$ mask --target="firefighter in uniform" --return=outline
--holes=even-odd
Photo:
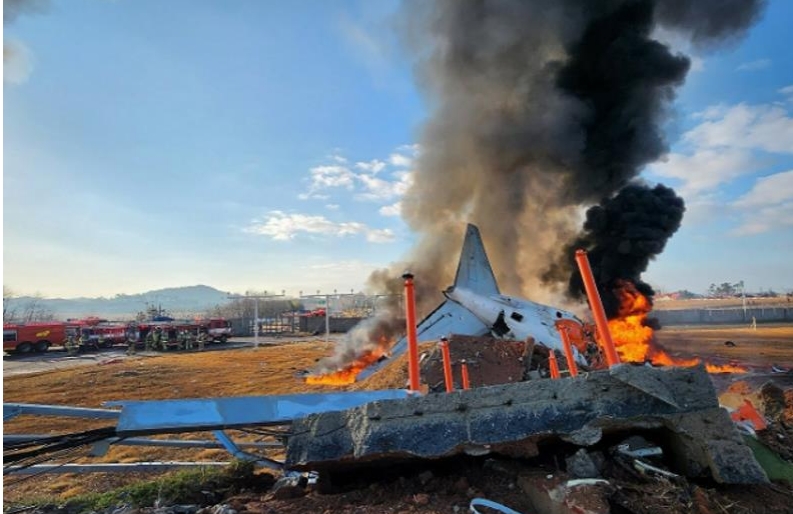
[[[185,331],[180,329],[177,333],[177,350],[181,350],[185,348]]]
[[[78,347],[75,338],[74,334],[68,334],[65,346],[69,356],[73,356],[77,354]]]
[[[161,348],[164,352],[168,350],[169,336],[169,331],[166,329],[161,331],[161,337],[160,344]]]
[[[184,335],[185,349],[190,350],[194,349],[193,348],[193,339],[192,334],[189,330],[185,330]]]
[[[128,335],[127,340],[127,349],[126,354],[129,355],[134,355],[136,352],[136,342],[135,338],[131,335]],[[148,342],[147,345],[148,347]]]
[[[154,345],[154,339],[153,330],[149,330],[146,335],[145,338],[145,350],[147,351],[151,351]]]
[[[161,345],[162,333],[161,327],[156,327],[152,330],[154,331],[153,342],[153,347],[156,351],[161,349]]]
[[[81,332],[80,341],[80,345],[81,345],[83,349],[87,349],[88,346],[90,342],[90,337],[88,331],[89,330],[82,330]]]
[[[204,349],[205,344],[207,336],[206,332],[201,331],[198,336],[198,343],[199,351],[203,351]]]

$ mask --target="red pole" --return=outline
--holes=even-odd
[[[574,377],[578,375],[577,366],[575,362],[568,330],[567,327],[558,327],[564,346],[565,354],[570,375],[570,376]]]
[[[615,348],[608,326],[608,322],[605,313],[601,298],[592,273],[586,250],[580,249],[576,251],[575,256],[584,284],[589,303],[594,316],[597,329],[600,340],[603,347],[607,363],[609,367],[621,363]]]
[[[461,364],[462,379],[463,385],[463,389],[466,390],[470,389],[470,383],[468,370],[467,363],[463,360]]]
[[[448,339],[444,337],[445,338],[441,338],[440,345],[442,352],[443,365],[445,384],[446,388],[446,392],[451,392],[454,390],[453,383],[451,362],[449,344]]]
[[[554,350],[549,350],[549,362],[551,378],[556,379],[560,378],[560,374],[557,361]]]
[[[408,351],[409,391],[419,392],[420,384],[418,361],[417,334],[416,329],[415,302],[413,276],[410,272],[405,272],[402,277],[404,280],[406,307],[406,316]]]

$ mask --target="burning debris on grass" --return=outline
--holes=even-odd
[[[654,365],[665,366],[673,365],[686,367],[695,366],[703,362],[698,358],[685,359],[672,356],[657,343],[654,333],[654,323],[648,317],[652,307],[650,299],[639,291],[633,283],[622,279],[617,279],[611,292],[617,298],[618,304],[615,315],[609,319],[608,326],[618,353],[622,362],[641,363],[650,363]],[[721,365],[705,363],[706,368],[709,373],[741,373],[747,371],[743,367],[729,364]]]
[[[309,384],[344,385],[354,383],[356,377],[360,371],[387,355],[387,350],[393,342],[395,334],[399,334],[405,325],[398,322],[399,318],[390,310],[380,312],[377,316],[363,321],[349,331],[336,347],[333,355],[321,360],[305,381]]]

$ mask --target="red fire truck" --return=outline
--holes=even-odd
[[[178,333],[184,331],[197,335],[201,333],[207,334],[209,341],[224,343],[233,335],[230,321],[222,318],[201,319],[186,321],[156,321],[137,323],[112,322],[97,318],[78,319],[72,319],[62,322],[15,324],[4,324],[4,351],[18,353],[45,352],[52,346],[64,346],[68,336],[72,336],[83,350],[103,348],[108,348],[118,344],[125,344],[130,340],[143,343],[148,332],[157,327],[168,331],[169,340],[176,344]]]
[[[127,328],[127,337],[130,339],[140,343],[144,342],[148,333],[158,327],[162,330],[167,332],[169,341],[172,345],[176,344],[178,334],[183,331],[191,333],[197,336],[202,333],[207,334],[210,341],[214,342],[225,343],[233,334],[231,325],[228,320],[221,318],[213,318],[209,319],[201,319],[185,321],[180,320],[160,321],[149,321],[130,324]]]
[[[4,333],[3,350],[6,352],[24,353],[37,352],[45,352],[51,345],[61,346],[65,343],[67,332],[67,324],[62,322],[52,322],[50,323],[8,324],[4,324]]]
[[[230,322],[223,318],[212,318],[196,321],[200,326],[205,327],[212,340],[217,342],[224,343],[234,334]]]

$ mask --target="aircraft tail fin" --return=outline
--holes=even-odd
[[[455,279],[454,286],[463,288],[482,295],[491,295],[500,293],[495,277],[489,262],[478,228],[474,225],[468,224],[465,238]]]

